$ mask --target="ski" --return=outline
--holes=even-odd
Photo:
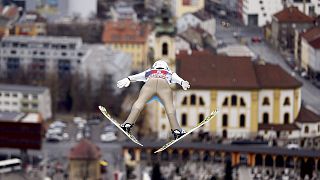
[[[101,111],[106,118],[107,118],[118,128],[129,138],[135,143],[141,146],[143,146],[132,134],[128,133],[122,129],[119,123],[111,117],[111,116],[103,106],[99,106],[100,111]]]
[[[162,151],[166,149],[175,143],[189,134],[194,131],[208,122],[214,117],[216,116],[219,111],[217,108],[216,110],[215,110],[208,116],[195,127],[179,138],[174,140],[172,140],[167,143],[161,147],[161,148],[154,152],[155,153],[161,152]]]

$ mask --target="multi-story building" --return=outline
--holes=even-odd
[[[242,19],[243,23],[248,26],[252,25],[261,27],[265,25],[267,22],[271,22],[272,18],[272,15],[279,11],[283,9],[283,7],[282,0],[258,0],[260,1],[254,0],[239,0],[237,4],[238,8],[238,14]]]
[[[320,1],[318,0],[289,0],[286,2],[287,6],[293,6],[298,7],[299,10],[305,14],[306,14],[310,16],[316,16],[320,14],[320,7],[319,5]]]
[[[120,1],[120,2],[115,3],[115,5],[110,8],[110,12],[112,19],[116,21],[121,20],[131,19],[132,20],[136,22],[137,20],[137,14],[131,5],[130,5],[125,2]]]
[[[28,12],[24,14],[15,25],[15,34],[18,35],[26,35],[31,36],[42,35],[46,35],[46,19],[42,18],[40,14],[33,12]]]
[[[97,0],[52,0],[48,1],[26,1],[26,10],[29,11],[36,11],[42,15],[44,17],[50,21],[52,21],[65,17],[73,17],[75,16],[83,19],[87,19],[97,14]]]
[[[315,80],[320,81],[320,66],[319,62],[320,56],[320,28],[318,27],[314,27],[300,34],[301,38],[301,58],[300,56],[301,62],[301,68],[305,70],[311,78]]]
[[[293,124],[299,113],[301,104],[301,88],[302,84],[283,70],[279,66],[270,64],[258,64],[251,61],[249,57],[234,57],[218,55],[214,55],[206,51],[191,52],[193,53],[181,52],[177,55],[177,73],[184,79],[189,81],[191,86],[191,90],[185,91],[179,88],[175,92],[175,105],[177,112],[177,118],[182,127],[187,130],[193,127],[207,116],[216,108],[220,109],[220,113],[209,123],[203,127],[203,131],[209,131],[216,135],[230,138],[241,137],[251,137],[257,135],[259,130],[259,125],[269,124],[270,125],[289,125]],[[170,129],[170,127],[163,108],[160,107],[152,112],[156,130],[161,138],[165,138]]]
[[[128,54],[121,52],[112,50],[102,45],[93,45],[83,44],[81,38],[40,36],[33,37],[25,36],[9,36],[3,38],[0,44],[1,47],[0,66],[1,71],[0,76],[10,78],[17,77],[19,73],[28,72],[28,76],[35,78],[46,78],[47,74],[55,74],[59,77],[63,77],[67,75],[76,73],[84,77],[91,77],[93,82],[100,80],[102,76],[115,77],[126,77],[130,72],[131,58]],[[99,86],[99,84],[93,83],[94,86]],[[115,82],[118,79],[114,79]]]
[[[191,13],[204,9],[205,1],[206,0],[172,0],[171,3],[171,11],[172,13],[175,18],[179,18],[186,13]]]
[[[193,13],[187,13],[180,17],[177,21],[177,29],[178,33],[180,33],[186,30],[190,27],[198,27],[198,26],[207,32],[212,36],[216,35],[215,34],[216,26],[216,22],[213,16],[211,15],[207,12],[203,10],[202,11],[198,11]]]
[[[48,119],[52,117],[51,106],[51,95],[49,89],[45,87],[18,85],[0,84],[0,111],[17,112],[33,112],[40,113],[44,119]]]
[[[277,13],[273,15],[272,19],[271,28],[272,33],[271,36],[271,43],[277,47],[279,48],[286,49],[294,49],[295,42],[294,41],[296,32],[301,32],[304,30],[308,29],[313,26],[314,22],[314,20],[312,17],[308,16],[300,11],[297,7],[288,7]]]
[[[104,30],[102,40],[105,45],[110,47],[115,50],[119,50],[128,53],[132,56],[133,63],[132,64],[132,70],[140,70],[144,69],[149,65],[147,60],[148,54],[148,41],[149,29],[148,25],[144,24],[140,24],[131,20],[120,20],[118,21],[109,21],[105,23]]]

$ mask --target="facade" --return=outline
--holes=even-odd
[[[203,130],[218,136],[229,138],[248,138],[256,136],[258,133],[260,124],[279,125],[293,124],[300,110],[301,98],[301,83],[288,74],[277,65],[253,63],[248,57],[233,57],[218,55],[214,55],[206,51],[193,51],[192,53],[180,52],[177,56],[177,72],[181,77],[190,82],[192,89],[187,91],[177,89],[175,93],[175,98],[178,122],[187,130],[193,127],[211,113],[214,109],[219,108],[220,112],[212,121],[203,127]],[[163,109],[159,108],[153,115],[158,118],[156,127],[160,138],[166,138],[170,128]]]
[[[228,56],[249,57],[255,58],[256,56],[247,46],[243,45],[228,45],[228,46],[218,49],[217,52],[219,54],[224,54]]]
[[[204,9],[205,4],[205,0],[172,0],[171,3],[171,11],[173,15],[175,18],[179,18],[186,13],[191,13]]]
[[[313,26],[314,22],[313,18],[304,14],[300,11],[299,11],[297,7],[288,7],[277,13],[273,15],[272,20],[271,28],[272,34],[271,43],[277,47],[279,48],[286,49],[290,49],[294,50],[294,49],[295,41],[294,43],[295,32],[301,32],[304,30],[308,29]]]
[[[121,1],[117,3],[115,3],[115,5],[110,8],[110,11],[112,19],[115,21],[130,19],[136,22],[137,22],[137,14],[131,5],[130,5],[125,2]]]
[[[204,30],[199,27],[190,27],[184,31],[180,33],[179,33],[177,37],[179,37],[183,39],[190,44],[191,49],[194,50],[203,50],[207,48],[214,48],[216,45],[216,43],[213,36]],[[182,50],[177,48],[176,47],[176,51]]]
[[[49,89],[44,87],[18,85],[0,84],[0,111],[9,112],[29,112],[38,113],[46,120],[52,117],[51,106],[51,95]]]
[[[298,7],[299,10],[305,14],[306,14],[310,16],[316,16],[320,14],[320,10],[319,1],[317,0],[305,0],[307,1],[301,0],[288,0],[287,2],[287,6],[293,6]]]
[[[83,77],[91,77],[93,82],[97,80],[101,80],[104,75],[110,77],[124,77],[128,76],[130,72],[131,58],[128,54],[121,52],[112,50],[102,45],[93,45],[83,44],[81,38],[42,36],[33,37],[25,36],[10,36],[3,38],[1,44],[1,77],[13,78],[26,72],[33,78],[45,79],[48,74],[54,74],[61,78],[68,75],[77,73]],[[96,83],[92,83],[93,87],[99,87],[100,85]],[[117,78],[112,80],[116,82]],[[100,55],[97,59],[96,55]],[[119,92],[118,87],[116,92]]]
[[[87,19],[97,14],[97,0],[52,0],[50,1],[26,1],[26,10],[29,11],[35,11],[39,13],[44,17],[50,21],[54,21],[65,17],[78,17],[82,19]]]
[[[31,149],[40,150],[42,145],[42,140],[44,132],[43,123],[43,119],[40,113],[32,113],[10,112],[0,112],[0,148],[14,148],[18,149],[25,150]]]
[[[104,30],[102,40],[105,45],[112,48],[114,50],[119,50],[130,54],[133,60],[132,65],[132,70],[140,70],[144,69],[149,65],[147,60],[148,54],[148,41],[149,29],[148,25],[144,24],[140,24],[131,20],[122,20],[118,21],[109,21],[105,23]]]
[[[296,120],[297,125],[301,128],[300,134],[301,132],[300,137],[306,138],[319,137],[320,135],[320,116],[311,110],[306,107],[302,107]]]
[[[307,71],[309,76],[313,79],[319,81],[320,79],[320,74],[319,76],[320,70],[320,65],[319,61],[320,57],[320,29],[319,27],[315,27],[310,29],[305,32],[301,33],[301,68],[306,71]]]
[[[28,12],[24,14],[15,25],[15,35],[25,35],[29,36],[46,35],[46,21],[40,14],[33,12]]]
[[[238,13],[239,15],[242,19],[244,25],[249,26],[257,26],[261,27],[265,25],[267,22],[271,22],[272,18],[272,15],[279,11],[281,11],[283,8],[282,0],[259,0],[261,1],[253,0],[240,0],[238,3]]]
[[[99,147],[94,144],[90,141],[86,139],[82,139],[79,143],[72,148],[71,149],[69,153],[69,179],[72,180],[85,179],[90,180],[94,180],[101,179],[100,164],[101,155],[101,151]]]
[[[177,21],[177,32],[180,33],[186,30],[190,27],[199,27],[207,32],[212,36],[215,36],[216,26],[216,22],[213,16],[207,12],[203,10],[192,13],[187,13],[180,17]]]

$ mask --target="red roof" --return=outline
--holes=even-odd
[[[313,48],[318,49],[320,48],[320,27],[314,27],[307,30],[307,31],[300,34],[300,36],[306,40]]]
[[[320,49],[320,37],[318,37],[318,38],[313,40],[310,42],[308,43],[315,49]]]
[[[314,19],[312,17],[308,16],[302,12],[296,7],[288,7],[279,12],[275,14],[274,13],[274,17],[280,22],[295,23],[313,23],[314,21]]]
[[[99,159],[101,156],[101,152],[99,147],[94,144],[90,141],[86,139],[82,139],[75,147],[71,148],[70,152],[69,153],[69,159],[84,159],[88,160],[88,159],[92,160]]]
[[[145,43],[147,40],[149,29],[147,25],[137,23],[132,20],[126,19],[128,20],[111,21],[107,21],[104,27],[103,35],[102,40],[105,43]]]
[[[205,89],[211,88],[216,89],[269,89],[280,88],[285,89],[301,87],[303,85],[294,78],[289,75],[282,69],[278,66],[269,64],[261,65],[256,64],[251,61],[250,57],[233,57],[220,55],[216,55],[206,51],[193,51],[191,55],[184,51],[182,51],[177,56],[177,73],[183,78],[189,81],[192,88]]]
[[[301,123],[316,123],[320,122],[320,115],[317,114],[303,106],[302,106],[298,115],[298,116],[295,121]]]

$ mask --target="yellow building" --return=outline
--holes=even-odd
[[[221,112],[202,129],[215,135],[229,138],[246,137],[251,137],[256,136],[260,128],[266,128],[265,125],[288,125],[291,127],[298,115],[300,109],[301,99],[301,88],[302,84],[287,73],[277,65],[265,64],[257,64],[253,62],[247,57],[234,57],[218,55],[214,55],[206,51],[191,52],[193,53],[181,52],[176,57],[178,73],[182,78],[189,81],[191,86],[190,90],[185,91],[178,87],[175,93],[175,105],[177,112],[177,119],[183,129],[189,130],[206,117],[217,107]],[[160,138],[166,138],[170,130],[169,123],[163,109],[156,112],[156,126],[154,130],[158,132]]]
[[[29,36],[46,35],[46,19],[42,17],[41,16],[40,14],[33,12],[28,12],[21,17],[18,23],[16,23],[15,28],[15,35],[25,35]]]
[[[203,9],[205,5],[205,1],[203,0],[172,0],[171,3],[171,9],[173,13],[173,15],[177,18],[181,17],[183,14],[188,13],[192,13]]]
[[[110,46],[115,50],[119,50],[128,53],[132,55],[133,62],[132,65],[132,69],[138,71],[144,70],[150,65],[148,62],[148,39],[149,29],[148,25],[144,24],[140,24],[135,22],[131,20],[120,20],[118,21],[109,21],[105,23],[104,30],[102,40],[105,45]]]
[[[75,147],[71,148],[69,156],[69,179],[72,180],[77,180],[81,179],[94,180],[101,179],[100,164],[101,152],[99,148],[87,139],[82,139]]]

